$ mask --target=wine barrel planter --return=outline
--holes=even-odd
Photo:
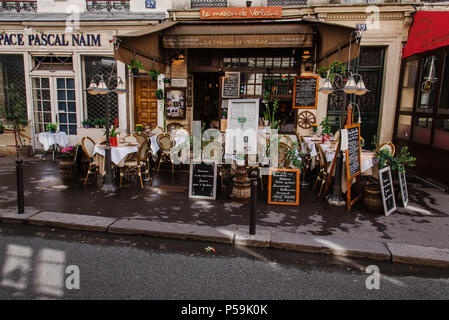
[[[66,161],[62,160],[59,162],[58,169],[58,170],[63,180],[71,180],[75,178],[76,178],[77,173],[76,168],[74,161]]]
[[[369,211],[373,211],[374,212],[379,213],[383,211],[383,207],[382,196],[380,186],[379,184],[370,184],[365,187],[363,191],[363,202],[365,206]]]

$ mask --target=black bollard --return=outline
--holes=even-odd
[[[16,165],[16,169],[17,189],[18,213],[23,215],[24,211],[24,194],[23,173],[23,161],[20,157],[15,161]]]
[[[249,230],[249,234],[251,235],[255,235],[256,233],[256,205],[257,201],[258,179],[258,174],[257,170],[252,170],[250,174],[251,180],[251,198],[250,209]]]

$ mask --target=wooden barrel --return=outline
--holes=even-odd
[[[383,212],[383,205],[381,192],[379,184],[372,184],[366,186],[363,192],[363,202],[365,206],[369,211],[378,212]]]
[[[237,199],[249,199],[251,196],[251,181],[248,177],[246,180],[242,181],[235,178],[234,177],[233,196]]]

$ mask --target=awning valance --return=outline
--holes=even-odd
[[[413,23],[410,29],[407,43],[403,50],[403,58],[405,58],[415,54],[421,53],[449,45],[449,12],[437,11],[419,11],[414,16]]]
[[[133,59],[137,59],[143,63],[145,70],[155,69],[161,72],[165,72],[166,60],[164,57],[163,49],[160,44],[160,32],[177,24],[177,22],[165,22],[155,25],[151,25],[121,34],[116,35],[116,40],[114,53],[115,59],[123,62],[129,64]]]

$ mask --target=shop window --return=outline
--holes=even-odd
[[[430,140],[432,127],[432,118],[422,117],[415,117],[414,119],[413,130],[413,134],[412,141],[417,143],[426,144],[430,144]]]
[[[418,67],[418,60],[410,60],[412,61],[407,61],[404,67],[404,72],[401,91],[400,111],[413,111],[414,100],[415,94],[415,85],[417,77]]]
[[[449,56],[447,53],[446,55],[445,64],[443,73],[444,77],[442,83],[440,93],[441,91],[440,98],[438,108],[438,113],[447,114],[449,114]]]
[[[75,99],[75,87],[74,78],[56,78],[57,92],[57,100],[59,124],[59,129],[67,134],[72,135],[76,135],[77,133],[76,102]]]
[[[45,56],[33,56],[34,63],[34,67],[32,71],[47,71],[51,72],[60,71],[73,71],[73,61],[72,56],[57,56],[53,54],[49,54]]]
[[[433,110],[434,101],[435,101],[437,81],[438,80],[437,75],[438,59],[436,55],[432,55],[424,59],[419,85],[419,95],[417,103],[417,112],[426,112],[431,113]]]
[[[52,119],[51,96],[50,91],[50,78],[46,77],[39,78],[32,78],[32,90],[33,106],[34,116],[35,132],[38,133],[47,131],[45,126],[53,122]]]
[[[398,120],[397,131],[396,137],[399,139],[406,140],[410,140],[411,124],[412,120],[412,116],[408,115],[400,115]]]
[[[449,119],[435,119],[435,128],[433,144],[435,147],[440,148],[445,150],[449,150]]]
[[[7,87],[12,88],[18,95],[22,104],[22,105],[26,106],[26,101],[25,78],[23,56],[14,54],[14,55],[5,54],[1,54],[0,57],[0,106],[5,106],[9,105],[7,90]]]
[[[96,56],[83,56],[84,64],[84,87],[87,88],[90,82],[96,74],[95,81],[99,82],[98,75],[103,75],[106,82],[113,88],[116,86],[116,81],[111,81],[108,83],[109,78],[116,75],[115,60],[112,58],[107,58]],[[105,108],[107,101],[106,95],[101,95],[99,94],[93,95],[86,93],[84,94],[85,101],[85,114],[84,118],[89,120],[102,119],[105,117]],[[112,121],[118,117],[118,99],[116,93],[109,93],[110,120]]]

